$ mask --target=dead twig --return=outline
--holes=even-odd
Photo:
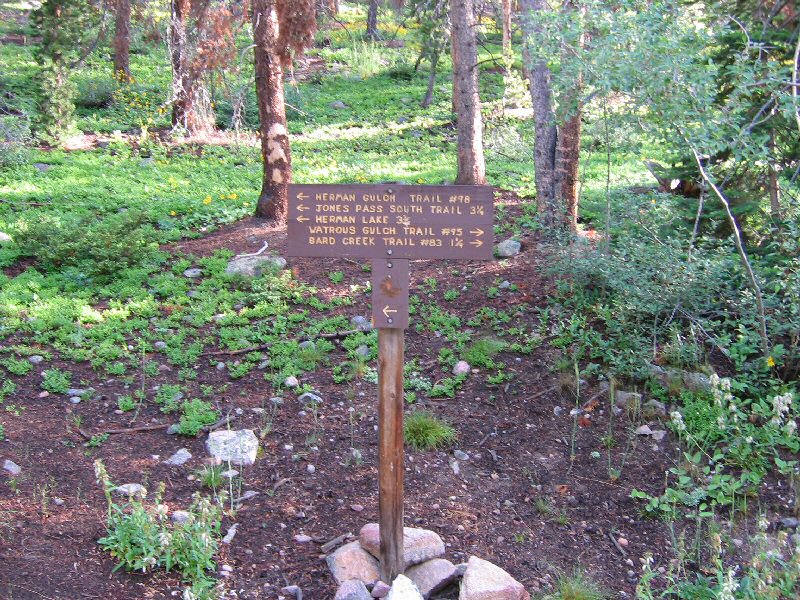
[[[608,535],[609,538],[612,542],[616,548],[622,555],[623,557],[627,557],[627,553],[614,536],[613,532],[609,532]]]
[[[337,536],[321,546],[320,549],[323,553],[327,553],[347,539],[353,537],[353,532],[348,532],[348,533]]]

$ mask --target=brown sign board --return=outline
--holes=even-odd
[[[491,186],[436,186],[384,184],[340,185],[289,185],[288,256],[323,257],[432,259],[487,260],[492,259],[493,221],[493,196]]]
[[[409,261],[405,259],[372,259],[372,316],[373,326],[377,328],[407,329],[409,320]]]

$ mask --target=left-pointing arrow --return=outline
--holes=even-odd
[[[399,312],[395,309],[390,309],[388,305],[386,305],[383,309],[382,311],[385,317],[389,318],[390,314],[396,313]]]
[[[308,199],[308,195],[305,194],[301,192],[298,192],[296,197],[297,197],[298,200],[304,200]]]
[[[300,212],[303,212],[309,209],[306,205],[300,204],[295,208]]]
[[[311,220],[307,217],[302,216],[298,216],[296,219],[297,221],[302,223],[303,222]]]

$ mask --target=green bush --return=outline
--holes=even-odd
[[[182,414],[180,418],[178,432],[183,435],[194,436],[198,434],[203,427],[213,424],[219,417],[218,413],[209,402],[197,399],[194,399],[183,403]]]
[[[54,393],[65,393],[69,388],[71,384],[71,373],[54,368],[52,368],[43,372],[42,384],[41,385],[42,389]]]
[[[454,429],[446,422],[439,419],[427,411],[414,411],[406,417],[404,427],[405,442],[415,450],[430,450],[445,447],[453,443],[457,437]]]

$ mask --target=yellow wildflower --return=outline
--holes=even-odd
[[[176,216],[176,211],[172,210],[174,211],[170,211],[170,216]]]
[[[210,204],[212,201],[212,199],[210,195],[208,195],[203,199],[203,203],[206,205]]]
[[[770,367],[775,367],[776,363],[775,359],[771,356],[770,355],[767,359],[767,365]]]
[[[232,200],[235,200],[239,197],[238,196],[236,193],[232,193],[228,195],[228,198]]]

